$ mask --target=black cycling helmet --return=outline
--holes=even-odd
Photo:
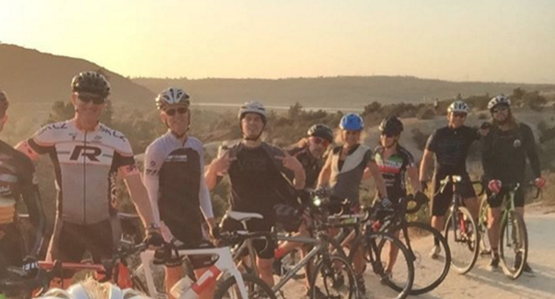
[[[401,121],[395,116],[390,116],[383,119],[378,128],[381,133],[384,133],[388,135],[395,136],[400,135],[403,130],[403,125]]]
[[[331,143],[332,141],[333,143],[334,135],[332,129],[327,126],[323,124],[318,124],[311,126],[307,132],[307,136],[312,136],[321,138],[326,140]]]
[[[110,94],[110,85],[104,76],[96,72],[90,71],[82,72],[74,77],[71,83],[72,91],[80,93],[88,93],[100,96],[100,97],[105,98]]]

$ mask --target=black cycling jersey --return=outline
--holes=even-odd
[[[435,172],[443,174],[461,174],[466,173],[466,161],[469,149],[472,143],[479,138],[479,135],[475,129],[465,126],[455,129],[446,126],[435,131],[430,136],[426,145],[426,149],[434,153],[436,158],[435,167]]]
[[[536,177],[540,177],[541,173],[539,157],[536,151],[535,140],[531,128],[525,124],[520,123],[516,128],[504,131],[495,126],[491,128],[489,133],[481,140],[481,145],[484,174],[486,180],[497,179],[503,182],[523,182],[525,173],[526,157],[528,157],[533,172]]]
[[[34,166],[30,159],[22,153],[16,150],[4,142],[0,141],[0,201],[3,208],[13,212],[13,215],[5,215],[0,223],[0,235],[10,234],[16,231],[9,228],[18,220],[17,209],[15,208],[20,198],[22,198],[29,214],[30,220],[36,231],[36,236],[31,248],[27,254],[38,255],[41,249],[45,225],[45,217],[36,183],[34,180]],[[1,248],[19,248],[21,254],[25,249],[18,246],[12,246],[4,243],[18,238],[5,238],[0,237]],[[0,255],[5,254],[0,251]]]
[[[305,182],[305,187],[310,188],[315,188],[318,178],[320,172],[323,166],[323,159],[316,159],[311,155],[307,146],[303,147],[295,147],[288,150],[289,154],[296,157],[302,165],[305,172],[306,177]]]
[[[296,197],[296,193],[287,179],[285,174],[290,173],[275,156],[279,155],[284,156],[282,151],[266,143],[256,148],[249,148],[240,143],[230,148],[229,152],[231,157],[238,158],[232,162],[228,171],[232,191],[230,200],[232,209],[236,211],[252,212],[261,213],[268,221],[273,221],[273,207],[276,203],[285,202]]]
[[[396,146],[396,153],[390,156],[386,159],[384,156],[385,147],[379,145],[374,152],[374,159],[382,175],[386,186],[389,199],[396,202],[401,198],[406,196],[405,174],[408,167],[415,167],[414,157],[403,147],[399,145]]]

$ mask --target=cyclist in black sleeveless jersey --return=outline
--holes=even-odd
[[[106,99],[110,92],[110,85],[103,76],[95,72],[82,72],[72,79],[72,103],[75,109],[75,117],[70,120],[47,125],[34,134],[31,138],[19,144],[18,149],[35,161],[42,154],[48,154],[53,162],[58,192],[56,221],[48,252],[48,259],[72,262],[80,262],[86,249],[90,251],[96,264],[102,260],[111,258],[119,241],[120,228],[116,207],[116,177],[118,173],[124,178],[126,185],[144,225],[148,227],[148,241],[160,245],[162,240],[154,219],[150,202],[134,159],[130,144],[123,134],[107,127],[98,121],[106,105]]]
[[[206,221],[212,230],[215,226],[215,222],[209,192],[204,181],[204,153],[202,143],[197,139],[187,134],[189,128],[191,115],[189,95],[179,88],[169,88],[160,93],[156,99],[156,104],[160,112],[161,119],[168,128],[168,132],[151,143],[146,150],[144,163],[145,175],[145,183],[154,210],[159,212],[161,223],[162,232],[167,242],[176,242],[179,248],[190,249],[212,247],[211,243],[204,238],[202,224]],[[170,252],[165,261],[165,279],[166,293],[170,294],[169,290],[183,275],[182,261],[180,257],[174,256]],[[191,256],[191,261],[197,278],[201,276],[211,264],[211,257]],[[211,283],[201,294],[200,298],[212,298],[215,284]]]
[[[274,223],[274,205],[289,201],[293,202],[297,200],[297,190],[301,190],[305,184],[305,173],[301,164],[296,158],[265,142],[260,139],[267,122],[266,109],[260,102],[247,102],[241,106],[238,116],[243,136],[243,141],[231,147],[226,154],[212,162],[205,175],[209,188],[215,186],[218,180],[218,174],[228,173],[231,184],[231,210],[236,211],[258,213],[263,215],[264,219],[251,219],[247,225],[250,231],[270,231]],[[272,287],[274,283],[272,267],[274,255],[275,244],[267,244],[262,239],[253,243],[258,255],[257,265],[262,279]],[[240,223],[225,219],[222,223],[222,230],[228,230],[241,229]],[[288,174],[292,172],[293,182],[287,180]]]
[[[466,161],[468,152],[471,145],[474,141],[478,140],[480,135],[477,130],[464,125],[470,107],[464,101],[455,101],[449,106],[447,115],[448,125],[433,132],[428,140],[424,151],[420,168],[420,181],[423,182],[424,188],[427,184],[427,170],[430,160],[435,156],[435,165],[434,169],[432,194],[433,194],[431,226],[442,232],[444,224],[444,217],[451,203],[452,195],[452,188],[449,184],[444,190],[443,193],[439,193],[440,181],[448,175],[458,175],[462,176],[461,188],[458,190],[461,194],[464,200],[466,206],[474,217],[477,217],[479,206],[475,193],[468,174],[466,170]],[[437,239],[435,245],[430,255],[434,258],[439,254],[440,247]]]
[[[488,133],[481,141],[482,149],[482,157],[484,173],[484,179],[489,182],[487,192],[490,208],[488,216],[488,234],[492,250],[492,258],[489,266],[491,270],[497,269],[499,261],[498,248],[494,245],[498,243],[500,231],[501,204],[507,190],[502,188],[505,184],[518,183],[525,187],[526,158],[528,158],[535,178],[534,183],[539,189],[545,185],[545,180],[541,175],[540,162],[536,149],[534,136],[530,127],[526,124],[517,122],[510,109],[510,99],[501,95],[492,98],[488,104],[488,108],[491,112],[493,124]],[[516,211],[524,216],[524,190],[520,187],[515,194],[515,202]],[[527,263],[524,268],[524,273],[533,273],[531,268]]]
[[[37,260],[42,248],[45,225],[45,217],[39,194],[34,171],[34,167],[30,159],[3,141],[0,141],[0,279],[8,275],[5,271],[8,266],[22,266],[25,271],[35,271],[38,267]],[[24,245],[23,232],[19,230],[17,207],[21,198],[25,205],[35,232],[34,243]],[[0,90],[0,132],[2,131],[8,118],[7,111],[9,104],[6,93]],[[4,290],[0,290],[1,295]]]

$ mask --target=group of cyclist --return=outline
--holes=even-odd
[[[395,209],[401,198],[407,197],[406,176],[410,179],[411,190],[421,197],[427,188],[429,159],[435,157],[433,181],[432,224],[438,231],[443,229],[443,218],[450,202],[449,187],[438,193],[439,180],[449,174],[464,177],[461,192],[469,209],[476,217],[479,205],[466,170],[466,159],[471,144],[475,141],[481,142],[485,178],[488,182],[489,222],[491,244],[496,244],[499,237],[499,197],[503,195],[502,184],[524,181],[525,159],[529,158],[539,189],[544,185],[532,131],[527,125],[517,122],[511,112],[509,99],[503,96],[494,97],[488,104],[492,117],[492,127],[477,130],[464,125],[470,108],[464,101],[456,101],[449,106],[447,115],[448,125],[433,132],[426,145],[419,170],[411,153],[399,143],[404,126],[398,117],[386,117],[379,125],[380,143],[374,150],[363,144],[364,122],[362,117],[353,113],[343,115],[336,135],[329,126],[317,124],[309,128],[306,138],[291,148],[284,150],[263,141],[262,136],[268,124],[267,109],[259,102],[247,102],[239,108],[238,121],[243,137],[205,167],[203,145],[198,139],[188,135],[191,119],[190,96],[180,88],[167,88],[154,99],[162,121],[168,128],[167,133],[153,141],[146,150],[142,175],[137,167],[130,144],[122,133],[109,128],[99,122],[110,92],[110,84],[102,75],[95,72],[82,72],[73,78],[71,85],[71,99],[76,115],[70,120],[47,125],[14,148],[0,141],[0,273],[8,265],[23,266],[28,270],[36,269],[45,229],[45,220],[31,160],[37,160],[40,155],[48,154],[54,166],[58,196],[54,231],[48,248],[47,259],[80,262],[85,251],[89,251],[95,263],[111,258],[118,244],[121,229],[117,215],[116,179],[118,174],[123,178],[146,232],[146,243],[158,249],[166,242],[185,249],[210,247],[219,230],[226,231],[241,229],[240,222],[225,218],[219,227],[215,220],[209,192],[227,175],[231,184],[230,211],[260,213],[265,219],[252,219],[247,223],[250,231],[270,231],[276,223],[276,205],[286,205],[297,209],[305,194],[298,191],[308,188],[329,187],[332,201],[348,200],[353,211],[358,210],[360,182],[371,177],[376,184],[377,206],[382,209]],[[270,244],[254,241],[254,246],[258,255],[257,266],[262,280],[272,287],[274,256],[279,258],[296,244]],[[25,250],[18,230],[16,204],[19,198],[23,199],[37,234],[31,248]],[[168,291],[183,275],[182,260],[167,249],[157,252],[157,259],[165,265],[165,284]],[[191,262],[198,278],[212,262],[210,257],[194,257]],[[8,96],[0,90],[0,131],[7,119]],[[518,212],[523,213],[524,193],[519,192],[516,201]],[[491,267],[497,267],[499,259],[497,248],[492,247]],[[200,298],[212,298],[214,286],[209,286]],[[436,258],[440,253],[439,246],[435,246],[432,255]],[[357,271],[360,287],[364,285],[361,271]],[[305,234],[302,221],[297,230]]]

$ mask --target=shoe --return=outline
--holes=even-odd
[[[496,271],[498,269],[499,265],[499,256],[495,255],[493,256],[492,256],[491,260],[488,266],[489,271]]]
[[[431,251],[430,252],[430,256],[432,259],[436,259],[438,258],[441,251],[441,247],[438,245],[434,245]]]
[[[364,278],[362,274],[357,274],[356,277],[358,289],[360,294],[365,294],[366,292],[365,282]]]
[[[274,274],[278,276],[282,276],[283,272],[282,263],[281,264],[281,259],[274,259],[273,266],[273,270]]]
[[[531,277],[535,276],[535,272],[533,270],[529,265],[530,264],[526,263],[525,264],[523,268],[523,273],[527,275],[527,276],[531,276]]]

